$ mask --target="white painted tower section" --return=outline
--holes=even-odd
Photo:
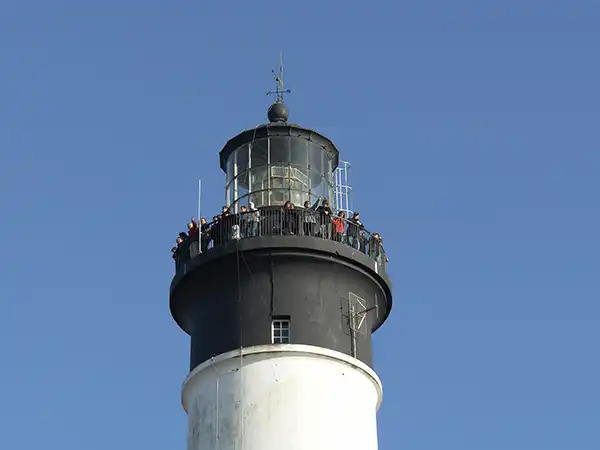
[[[221,354],[195,368],[185,380],[182,393],[183,406],[188,415],[188,450],[330,450],[334,449],[353,450],[377,450],[376,414],[382,399],[382,385],[374,371],[359,360],[338,352],[318,347],[292,344],[278,344],[250,347]]]

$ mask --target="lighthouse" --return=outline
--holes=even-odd
[[[173,318],[191,338],[190,371],[182,386],[182,405],[188,416],[188,450],[377,450],[376,413],[382,401],[382,383],[373,369],[372,334],[385,322],[392,308],[392,287],[386,272],[387,261],[380,237],[363,226],[359,219],[339,214],[334,203],[334,172],[339,163],[339,151],[331,140],[316,131],[289,123],[289,112],[282,99],[282,82],[277,91],[277,101],[268,109],[268,123],[247,130],[230,139],[220,151],[220,165],[225,175],[226,207],[215,220],[202,226],[197,236],[189,238],[176,249],[176,271],[170,286],[170,307]]]

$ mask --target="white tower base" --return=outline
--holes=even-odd
[[[382,385],[375,372],[359,360],[338,352],[318,347],[289,344],[278,344],[252,347],[221,354],[195,368],[185,380],[182,393],[183,406],[188,415],[188,450],[377,450],[376,412],[382,400]]]

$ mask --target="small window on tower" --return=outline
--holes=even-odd
[[[290,322],[289,318],[275,318],[272,322],[272,344],[290,343]]]

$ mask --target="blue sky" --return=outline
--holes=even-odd
[[[450,1],[301,2],[97,1],[4,1],[0,14],[0,243],[2,247],[0,295],[0,448],[81,450],[185,448],[186,420],[178,398],[188,362],[188,339],[168,315],[168,286],[174,270],[168,248],[196,208],[196,179],[204,179],[203,207],[209,216],[223,204],[224,191],[217,153],[229,137],[265,121],[271,70],[284,50],[291,121],[326,133],[353,164],[354,202],[368,228],[384,236],[395,290],[395,307],[390,319],[375,336],[375,368],[384,382],[384,402],[378,416],[380,449],[517,450],[584,450],[600,448],[600,363],[598,352],[600,317],[599,103],[600,3],[594,0]]]

